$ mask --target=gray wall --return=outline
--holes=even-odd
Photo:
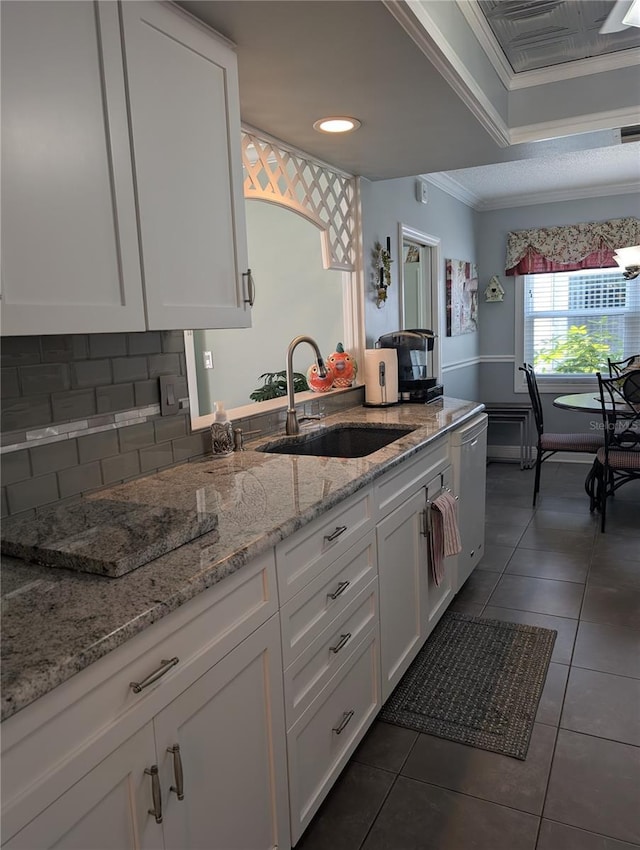
[[[361,179],[362,217],[365,275],[365,315],[367,347],[372,347],[380,334],[400,328],[400,315],[398,295],[398,259],[400,247],[398,243],[398,227],[400,223],[441,239],[441,280],[440,305],[441,309],[440,324],[443,377],[447,394],[474,400],[478,398],[477,370],[475,366],[447,371],[447,365],[477,357],[480,349],[479,333],[466,334],[458,337],[446,337],[444,318],[445,299],[444,282],[444,261],[449,258],[477,262],[475,228],[476,213],[466,205],[430,184],[429,189],[429,202],[426,206],[415,199],[415,178],[400,179],[372,182]],[[391,236],[392,270],[392,284],[388,292],[388,301],[379,309],[375,302],[375,290],[372,283],[372,251],[376,240],[385,246],[387,236]]]

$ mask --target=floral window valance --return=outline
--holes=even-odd
[[[640,219],[630,217],[600,222],[593,222],[547,228],[539,228],[510,232],[507,239],[506,274],[511,275],[561,271],[571,271],[586,268],[616,267],[613,252],[620,248],[640,244]]]

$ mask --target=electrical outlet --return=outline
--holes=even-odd
[[[213,359],[211,351],[203,351],[203,360],[205,369],[213,369]]]

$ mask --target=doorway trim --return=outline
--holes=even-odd
[[[442,328],[444,327],[444,316],[442,315],[440,293],[442,289],[442,259],[441,238],[425,233],[401,222],[398,227],[400,251],[399,255],[402,259],[402,248],[405,238],[429,250],[430,289],[431,303],[431,329],[435,334],[432,362],[432,371],[440,383],[442,378],[441,347]],[[399,262],[399,318],[402,325],[403,309],[404,277],[404,264]]]

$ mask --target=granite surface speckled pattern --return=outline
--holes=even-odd
[[[415,430],[367,457],[350,459],[270,454],[252,450],[252,445],[228,458],[206,458],[95,493],[86,499],[106,499],[146,506],[205,511],[218,516],[218,528],[116,579],[36,565],[8,557],[2,559],[2,719],[6,719],[206,589],[241,568],[247,562],[429,444],[483,410],[483,405],[445,397],[428,405],[402,405],[381,409],[358,407],[337,413],[311,428],[326,427],[338,422],[364,425],[413,426]]]
[[[33,519],[8,518],[3,522],[1,548],[3,553],[45,566],[60,567],[112,577],[118,577],[199,537],[216,529],[218,521],[216,513],[207,511],[180,509],[167,505],[130,504],[132,502],[101,498],[92,498],[76,503],[46,510]]]

